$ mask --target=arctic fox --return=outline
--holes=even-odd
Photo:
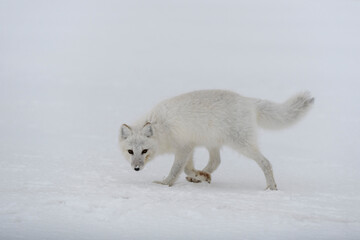
[[[164,101],[155,106],[147,115],[135,124],[131,126],[124,124],[120,128],[119,140],[122,151],[134,170],[138,171],[144,168],[144,165],[157,155],[167,153],[175,153],[175,159],[169,174],[164,180],[154,182],[166,185],[172,186],[184,170],[187,181],[197,183],[202,181],[211,182],[211,174],[216,170],[220,163],[220,149],[223,145],[227,145],[249,158],[255,160],[265,174],[267,189],[278,190],[274,178],[271,164],[258,149],[256,132],[257,126],[270,129],[281,129],[293,124],[303,117],[313,104],[315,99],[307,92],[300,93],[280,104],[264,100],[244,97],[230,91],[220,90],[202,90],[184,94]],[[205,146],[209,152],[209,162],[202,171],[194,169],[193,156],[194,147]]]

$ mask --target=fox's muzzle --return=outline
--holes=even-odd
[[[144,162],[140,160],[134,160],[131,165],[134,170],[137,171],[141,171],[139,170],[143,169],[144,165]]]

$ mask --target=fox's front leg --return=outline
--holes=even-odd
[[[193,148],[188,147],[184,147],[176,151],[175,155],[175,159],[172,167],[168,176],[162,181],[155,181],[155,183],[157,183],[165,185],[172,186],[178,178],[184,169],[185,166],[187,162],[191,156],[193,151]]]
[[[194,167],[194,165],[192,155],[187,162],[187,163],[184,170],[185,174],[187,175],[186,180],[190,182],[197,183],[201,183],[199,182],[205,181],[209,183],[211,182],[211,176],[208,172],[196,170]]]

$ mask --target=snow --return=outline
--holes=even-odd
[[[358,92],[360,71],[360,1],[350,1],[157,1],[5,1],[0,3],[0,239],[272,239],[360,239],[360,139],[360,96]],[[120,153],[117,144],[117,135],[120,125],[125,122],[130,124],[161,100],[189,91],[214,88],[229,89],[246,96],[262,98],[282,102],[296,92],[309,89],[316,98],[315,106],[306,118],[294,127],[280,131],[259,131],[261,150],[272,163],[279,191],[264,191],[265,180],[259,167],[253,162],[225,147],[222,151],[222,164],[212,176],[212,183],[193,184],[186,181],[184,174],[172,188],[155,184],[153,180],[160,180],[169,173],[173,156],[169,155],[158,157],[139,172],[133,171]],[[197,169],[205,166],[208,156],[207,152],[201,148],[196,151],[195,158]]]

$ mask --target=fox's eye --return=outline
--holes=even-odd
[[[148,150],[149,149],[144,149],[142,152],[142,154],[146,154]]]
[[[128,153],[132,155],[134,154],[133,150],[128,150]]]

